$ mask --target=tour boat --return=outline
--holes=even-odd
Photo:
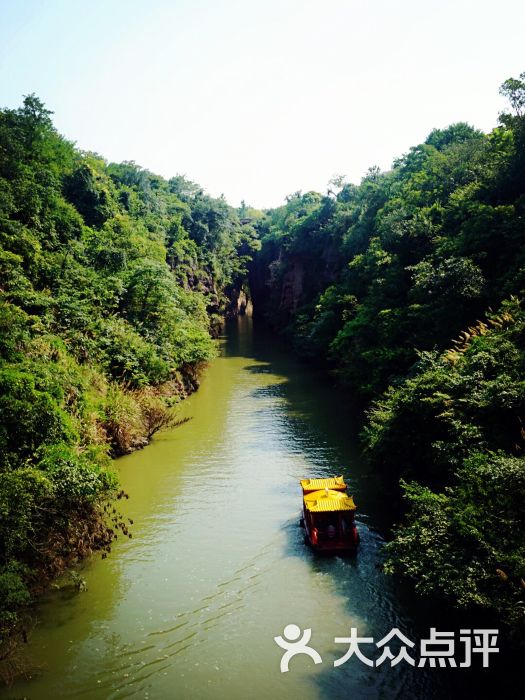
[[[352,497],[347,494],[347,487],[342,477],[315,479],[304,479],[300,481],[303,493],[303,516],[302,523],[305,528],[307,541],[314,551],[325,553],[355,553],[359,542],[359,536],[354,519],[356,507]]]

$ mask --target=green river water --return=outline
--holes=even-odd
[[[354,658],[336,669],[332,664],[347,648],[334,643],[335,636],[347,636],[352,626],[377,641],[395,626],[415,641],[427,634],[431,625],[439,627],[443,621],[382,573],[380,546],[392,516],[388,491],[360,462],[354,424],[342,395],[293,357],[263,330],[253,331],[251,318],[242,318],[230,325],[227,336],[221,340],[221,356],[206,370],[200,390],[181,405],[181,414],[190,418],[184,425],[157,435],[150,446],[117,461],[123,486],[131,498],[120,507],[133,521],[133,539],[118,540],[106,561],[95,555],[81,570],[89,589],[82,593],[51,592],[38,608],[38,622],[26,651],[40,671],[36,677],[0,692],[2,698],[29,698],[33,700],[138,698],[192,700],[383,698],[452,698],[455,685],[441,669],[413,669],[405,663],[370,668]],[[318,558],[305,546],[299,520],[301,500],[299,478],[343,473],[357,502],[361,547],[356,559]],[[282,652],[273,640],[290,622],[312,630],[311,644],[321,655],[324,663],[316,665],[305,655],[292,659],[289,673],[279,673]]]

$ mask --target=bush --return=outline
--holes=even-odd
[[[26,467],[2,474],[0,481],[0,552],[2,561],[9,562],[13,557],[25,554],[29,543],[29,539],[34,532],[35,525],[43,512],[38,510],[48,499],[52,498],[54,489],[50,479],[38,469]]]
[[[18,610],[22,607],[30,602],[31,597],[24,580],[27,573],[26,568],[16,562],[11,562],[5,566],[0,567],[0,641],[4,639],[12,632],[18,621]]]
[[[413,580],[417,591],[426,595],[441,595],[461,607],[475,605],[494,610],[509,624],[525,626],[525,459],[475,453],[466,460],[457,474],[456,484],[442,493],[435,493],[426,487],[413,483],[402,483],[409,508],[407,524],[399,528],[393,541],[386,545],[388,556],[386,567],[389,572],[396,572]]]
[[[145,444],[143,438],[143,427],[140,407],[131,392],[127,391],[116,383],[111,383],[108,388],[104,402],[103,426],[107,433],[113,449],[116,454],[125,454],[133,447]]]
[[[140,387],[150,384],[157,384],[167,380],[170,374],[169,365],[166,359],[162,357],[156,347],[148,341],[123,320],[114,318],[103,323],[100,332],[98,343],[101,355],[102,365],[113,379],[123,382],[128,382],[131,386]]]
[[[30,327],[31,317],[18,307],[0,300],[0,357],[8,361],[12,361],[20,357],[30,337]]]
[[[83,454],[78,454],[76,449],[63,443],[46,446],[40,450],[38,466],[49,478],[53,488],[54,498],[58,499],[67,507],[77,507],[85,503],[93,503],[100,496],[116,486],[115,474],[101,469],[96,463],[92,462]]]
[[[76,436],[71,419],[60,407],[56,398],[50,392],[37,389],[35,377],[25,371],[13,368],[2,368],[0,374],[0,469],[13,468],[33,457],[42,444],[60,441],[73,442]]]
[[[137,392],[136,399],[140,408],[141,414],[141,418],[146,436],[149,439],[157,432],[163,428],[172,427],[177,423],[177,419],[175,409],[167,405],[165,400],[161,397],[144,392]]]
[[[420,481],[401,482],[408,505],[407,523],[396,531],[393,541],[387,545],[387,570],[412,579],[418,591],[428,595],[439,594],[461,607],[476,605],[495,611],[501,619],[517,628],[525,622],[525,459],[522,455],[525,442],[522,419],[525,408],[524,349],[525,316],[516,299],[503,304],[501,311],[463,332],[452,349],[439,356],[435,353],[423,354],[413,376],[390,390],[372,406],[364,433],[371,461]]]

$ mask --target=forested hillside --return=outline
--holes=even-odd
[[[432,132],[427,139],[396,161],[388,173],[372,168],[357,187],[335,179],[326,195],[298,192],[258,224],[263,245],[250,274],[256,309],[289,339],[300,353],[333,371],[369,411],[364,437],[371,463],[393,476],[417,481],[404,486],[409,508],[407,528],[401,528],[390,547],[389,569],[410,577],[423,593],[440,593],[461,605],[475,603],[494,610],[514,624],[523,624],[525,605],[525,462],[523,455],[525,405],[524,318],[520,303],[525,285],[525,76],[507,80],[501,89],[513,108],[488,135],[461,122]]]
[[[96,154],[80,152],[55,131],[49,113],[35,96],[27,96],[21,109],[0,111],[0,639],[5,639],[20,622],[19,612],[32,594],[72,562],[94,550],[109,547],[116,531],[131,536],[125,523],[104,517],[104,505],[118,490],[109,457],[144,445],[155,431],[177,419],[172,405],[197,386],[199,367],[214,356],[213,334],[246,277],[246,264],[256,246],[253,228],[241,224],[236,212],[222,199],[209,198],[198,186],[180,176],[167,181],[131,163],[108,164]]]
[[[423,594],[440,594],[457,605],[481,605],[517,628],[525,620],[525,381],[525,313],[521,306],[525,279],[525,74],[501,86],[513,109],[489,135],[461,122],[435,131],[383,173],[373,167],[357,186],[335,177],[326,194],[296,192],[281,208],[261,213],[243,205],[238,212],[181,176],[166,180],[130,162],[109,165],[97,154],[81,152],[56,132],[46,107],[33,95],[18,109],[0,113],[0,641],[23,629],[22,611],[33,595],[70,564],[97,549],[108,550],[115,535],[132,536],[111,502],[122,494],[111,468],[111,458],[145,445],[156,431],[177,421],[175,403],[198,386],[199,369],[215,355],[213,338],[224,317],[236,310],[240,291],[250,286],[256,310],[304,356],[335,374],[366,413],[363,441],[373,468],[401,482],[407,501],[406,520],[387,547],[387,569],[411,579]]]

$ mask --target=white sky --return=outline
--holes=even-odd
[[[372,164],[388,169],[393,159],[424,139],[431,129],[462,120],[488,131],[505,105],[497,90],[502,80],[525,71],[525,1],[511,0],[237,0],[0,0],[0,107],[18,107],[24,94],[35,92],[55,113],[55,126],[81,148],[96,151],[111,161],[131,160],[166,177],[181,173],[203,185],[214,196],[222,193],[236,207],[242,198],[255,207],[278,206],[286,195],[299,189],[325,191],[328,180],[337,173],[356,183]]]

